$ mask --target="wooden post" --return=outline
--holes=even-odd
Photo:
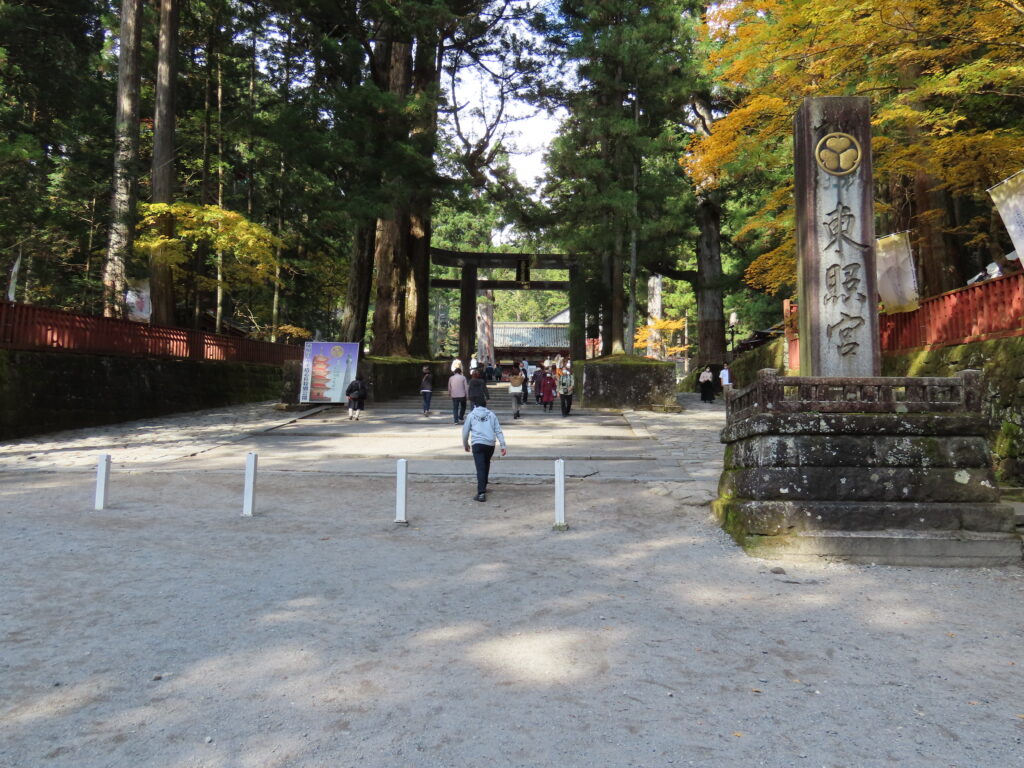
[[[561,531],[565,531],[569,529],[565,519],[565,467],[563,458],[555,460],[555,523],[552,530]]]
[[[110,454],[101,454],[99,458],[97,469],[95,496],[95,502],[94,506],[95,510],[104,510],[106,506],[111,464],[111,458]]]
[[[253,452],[247,453],[245,476],[243,506],[242,516],[252,517],[254,512],[255,500],[255,486],[257,470],[257,453]]]
[[[406,515],[407,503],[407,459],[398,459],[396,469],[396,512],[395,525],[409,526]]]

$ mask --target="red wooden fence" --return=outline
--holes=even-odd
[[[129,321],[79,314],[18,303],[0,302],[0,348],[32,350],[59,350],[81,353],[226,361],[281,365],[284,361],[302,358],[303,349],[299,346],[271,343],[192,330],[146,325]]]
[[[942,294],[922,301],[919,308],[912,312],[880,315],[879,322],[882,352],[892,352],[923,347],[932,348],[1003,337],[1024,336],[1024,273],[1015,273]],[[798,308],[795,303],[784,301],[785,331],[792,369],[797,369],[799,357],[797,322]]]
[[[936,296],[922,301],[920,307],[912,312],[880,316],[881,343],[883,351],[896,351],[919,347],[936,347],[995,338],[1024,335],[1024,273],[1014,273]]]

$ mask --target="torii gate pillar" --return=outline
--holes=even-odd
[[[475,352],[476,310],[478,275],[477,265],[467,264],[461,268],[460,283],[459,345],[458,343],[459,358],[463,363],[463,373],[469,376],[469,363]]]

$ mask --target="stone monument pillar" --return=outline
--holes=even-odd
[[[826,97],[805,100],[795,119],[795,185],[797,228],[800,352],[800,375],[806,376],[852,377],[879,376],[880,358],[874,248],[873,197],[869,98],[861,97]]]
[[[714,510],[722,526],[748,551],[763,557],[818,559],[824,557],[860,562],[906,565],[992,566],[1022,562],[1021,538],[1014,533],[1013,508],[1000,503],[987,442],[988,427],[979,394],[984,390],[979,371],[961,371],[956,377],[881,377],[875,277],[870,141],[867,98],[819,98],[806,101],[795,119],[795,145],[800,304],[800,376],[779,376],[774,368],[760,371],[755,380],[726,391],[727,424],[721,438],[728,446]]]

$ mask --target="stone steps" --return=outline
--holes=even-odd
[[[1015,525],[1019,531],[1024,529],[1024,502],[1017,502],[1009,501],[1011,502],[1004,502],[1013,509],[1015,518]]]
[[[1020,564],[1022,557],[1022,541],[1019,535],[1011,533],[946,532],[942,531],[930,532],[897,529],[859,532],[839,531],[825,531],[805,532],[784,537],[747,536],[743,544],[747,552],[756,557],[809,561],[823,558],[861,564],[881,564],[902,566],[987,567]]]
[[[375,406],[382,410],[397,411],[422,411],[422,395],[418,393],[411,393],[397,398],[384,401]],[[487,406],[496,411],[511,411],[513,406],[513,397],[508,391],[507,384],[491,384],[488,388],[490,399]],[[446,390],[434,390],[432,397],[431,410],[435,412],[440,411],[451,411],[451,401]],[[535,402],[531,393],[529,403]],[[524,404],[525,409],[530,404]]]

